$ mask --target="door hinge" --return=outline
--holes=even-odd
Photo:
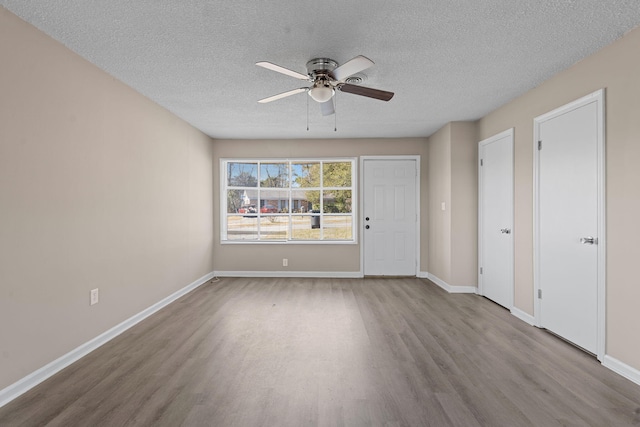
[[[541,299],[542,297],[542,290],[540,289],[538,289],[538,299]]]
[[[483,269],[484,268],[480,267],[480,274],[483,274]]]
[[[541,150],[542,146],[542,142],[540,139],[538,142],[538,150]]]
[[[483,159],[480,159],[480,166],[483,166]]]

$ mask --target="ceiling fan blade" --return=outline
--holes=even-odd
[[[266,61],[256,62],[256,65],[264,68],[284,74],[298,79],[305,80],[309,80],[309,76],[305,75],[289,69],[280,66]]]
[[[335,68],[330,74],[334,79],[339,81],[343,80],[352,75],[362,71],[374,65],[374,62],[367,58],[361,55],[360,55]]]
[[[267,103],[273,101],[293,95],[299,93],[304,92],[308,90],[308,88],[297,88],[299,89],[294,89],[289,91],[265,98],[262,99],[257,102],[261,103]]]
[[[328,116],[334,114],[335,112],[333,97],[326,102],[320,103],[320,107],[322,115],[324,116]]]
[[[354,94],[367,97],[381,100],[385,101],[389,101],[394,95],[395,93],[356,85],[346,84],[341,84],[338,88],[343,92]]]

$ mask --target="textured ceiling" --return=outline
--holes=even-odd
[[[321,2],[305,0],[135,0],[0,0],[3,6],[117,78],[214,138],[266,138],[405,137],[428,136],[449,121],[477,119],[610,43],[640,23],[640,5],[637,0],[413,0],[392,2],[387,0],[326,0]],[[253,65],[263,59],[306,74],[305,63],[315,57],[329,57],[341,64],[361,53],[377,64],[364,72],[368,79],[363,85],[395,92],[395,96],[389,103],[345,93],[337,93],[337,132],[334,132],[334,116],[322,117],[317,104],[310,100],[309,131],[307,131],[307,98],[304,93],[266,104],[257,104],[258,99],[299,87],[304,82]]]

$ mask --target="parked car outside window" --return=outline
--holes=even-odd
[[[278,210],[275,206],[267,204],[261,207],[260,210],[261,213],[277,213],[278,211]]]
[[[246,205],[239,208],[238,209],[238,213],[244,214],[248,214],[257,213],[257,210],[255,205]]]

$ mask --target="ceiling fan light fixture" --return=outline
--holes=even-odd
[[[333,88],[329,85],[324,85],[320,84],[315,86],[309,90],[309,96],[317,102],[323,103],[331,99],[335,93]]]

